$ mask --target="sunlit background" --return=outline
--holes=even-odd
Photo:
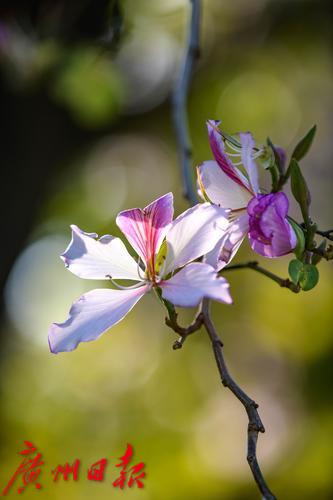
[[[22,458],[18,454],[25,438],[37,445],[45,461],[40,478],[44,491],[37,492],[31,484],[23,496],[55,499],[116,498],[124,497],[146,500],[255,500],[259,497],[246,462],[246,414],[238,401],[220,383],[207,337],[203,331],[192,336],[180,351],[171,350],[175,336],[164,324],[164,311],[154,296],[146,296],[126,319],[97,341],[80,345],[76,352],[50,355],[46,335],[51,322],[65,320],[71,303],[84,292],[102,284],[78,279],[65,269],[59,257],[70,239],[69,224],[74,223],[89,232],[120,234],[113,220],[120,210],[146,204],[172,189],[176,196],[176,213],[185,210],[169,98],[183,50],[190,3],[185,0],[129,0],[122,2],[57,2],[3,2],[0,12],[1,191],[3,315],[1,325],[1,414],[0,491],[4,488]],[[333,89],[332,68],[332,8],[329,1],[277,0],[204,0],[203,4],[201,56],[189,95],[189,114],[195,164],[211,157],[205,127],[206,118],[221,118],[227,131],[251,130],[259,142],[269,137],[289,150],[315,122],[319,129],[313,148],[301,165],[312,192],[312,216],[324,230],[332,226]],[[258,455],[270,485],[280,500],[333,499],[333,349],[332,266],[325,262],[320,265],[320,283],[313,291],[295,295],[250,270],[229,272],[234,306],[215,305],[212,312],[225,346],[225,355],[234,377],[258,403],[267,432],[259,438]],[[111,486],[118,473],[115,465],[129,442],[135,447],[134,462],[146,462],[145,488],[120,492]],[[52,483],[51,471],[58,463],[72,462],[81,458],[79,481]],[[103,456],[110,460],[103,483],[87,481],[86,469]],[[288,257],[264,264],[279,275],[287,277]],[[253,257],[246,243],[235,259],[240,262]],[[184,323],[192,318],[192,311],[180,314]],[[294,218],[301,219],[296,207],[291,208]],[[14,484],[11,495],[17,495]]]

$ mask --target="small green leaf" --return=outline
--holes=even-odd
[[[292,227],[296,235],[297,241],[296,248],[295,246],[294,253],[299,260],[302,260],[305,248],[305,237],[304,233],[302,229],[292,218],[288,217],[288,220]]]
[[[290,261],[288,269],[289,275],[293,283],[296,285],[298,284],[299,280],[302,270],[303,266],[303,262],[302,262],[297,259],[294,259]]]
[[[307,223],[309,219],[309,215],[308,210],[311,200],[309,191],[307,185],[297,161],[293,157],[290,164],[291,184],[291,189],[294,196],[296,200],[299,204],[302,212],[303,218],[305,223]]]
[[[293,259],[289,264],[288,271],[289,275],[294,284],[299,284],[302,290],[306,291],[310,290],[315,287],[318,282],[319,278],[319,273],[317,268],[312,264],[305,264],[299,260]]]
[[[303,291],[308,291],[315,287],[317,284],[319,280],[319,272],[317,268],[312,264],[304,264],[302,270],[299,280],[299,283]]]
[[[294,158],[299,161],[300,160],[306,155],[310,148],[314,138],[316,131],[316,125],[314,125],[308,132],[299,142],[296,146],[292,155],[292,158]]]

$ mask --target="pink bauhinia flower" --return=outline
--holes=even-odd
[[[227,153],[225,148],[218,121],[211,120],[207,122],[210,145],[216,161],[206,161],[198,167],[198,181],[201,192],[214,204],[230,210],[230,222],[229,227],[206,260],[217,269],[221,269],[231,261],[247,234],[252,249],[263,256],[272,258],[281,256],[293,251],[297,242],[295,233],[287,218],[289,203],[287,196],[282,192],[267,194],[261,194],[259,187],[257,166],[255,160],[262,152],[256,148],[251,133],[240,133],[240,147],[229,144],[234,153]],[[280,147],[277,151],[283,163],[285,159],[285,153]],[[230,158],[238,157],[240,161],[235,163]],[[237,167],[244,166],[244,173]]]
[[[189,307],[196,306],[205,296],[228,304],[232,303],[228,282],[217,274],[213,267],[206,263],[192,262],[210,251],[215,245],[228,225],[227,215],[225,210],[207,203],[197,205],[184,212],[173,221],[173,195],[169,192],[143,209],[137,208],[121,212],[116,219],[117,224],[135,251],[138,255],[138,262],[130,255],[121,239],[107,235],[98,239],[97,234],[84,232],[76,226],[72,226],[72,240],[61,257],[70,271],[81,278],[92,279],[110,280],[117,286],[114,280],[121,279],[136,281],[135,285],[125,287],[118,285],[121,289],[95,289],[81,296],[71,307],[68,319],[62,323],[52,323],[49,332],[49,343],[51,352],[72,351],[80,343],[94,340],[125,317],[143,295],[155,288],[159,290],[163,298],[176,306]]]

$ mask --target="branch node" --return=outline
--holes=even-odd
[[[183,344],[183,338],[181,337],[180,339],[176,340],[173,344],[172,348],[174,349],[172,350],[177,350],[182,348]]]

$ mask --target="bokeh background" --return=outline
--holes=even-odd
[[[1,219],[2,223],[1,268],[2,305],[0,369],[1,409],[0,488],[1,492],[19,463],[23,438],[34,442],[43,454],[42,492],[29,487],[24,497],[46,496],[50,499],[121,498],[160,500],[252,500],[259,498],[246,462],[246,416],[238,401],[220,384],[207,337],[202,331],[189,339],[182,350],[172,351],[173,333],[164,326],[164,312],[154,296],[145,297],[125,320],[95,342],[80,345],[76,352],[51,356],[46,339],[49,323],[66,319],[70,304],[83,292],[101,284],[83,281],[66,271],[59,257],[70,239],[69,224],[75,223],[87,231],[120,235],[113,219],[121,209],[144,205],[170,190],[175,193],[177,214],[187,207],[182,195],[175,138],[170,114],[170,94],[183,52],[189,9],[187,0],[59,1],[1,2],[0,23]],[[221,118],[227,131],[251,130],[259,142],[267,137],[290,150],[314,122],[319,126],[315,143],[302,165],[312,193],[312,216],[324,230],[332,225],[333,90],[332,67],[332,3],[328,0],[203,0],[201,56],[189,95],[189,117],[196,164],[211,157],[205,129],[206,118]],[[333,499],[333,347],[332,268],[326,261],[320,265],[321,282],[313,291],[295,295],[251,271],[228,273],[235,302],[232,307],[217,305],[212,311],[225,345],[225,354],[233,374],[250,395],[258,401],[267,433],[259,438],[258,454],[268,480],[279,499]],[[129,441],[135,447],[135,461],[145,461],[147,474],[144,489],[119,492],[111,486],[117,472],[114,466]],[[83,462],[78,482],[51,483],[50,468],[78,458]],[[110,460],[104,483],[87,482],[86,468],[104,456]],[[265,263],[273,271],[286,277],[289,257]],[[253,257],[246,243],[235,259],[240,262]],[[191,310],[181,315],[184,322],[191,318]],[[300,218],[296,206],[291,209],[296,219]]]

